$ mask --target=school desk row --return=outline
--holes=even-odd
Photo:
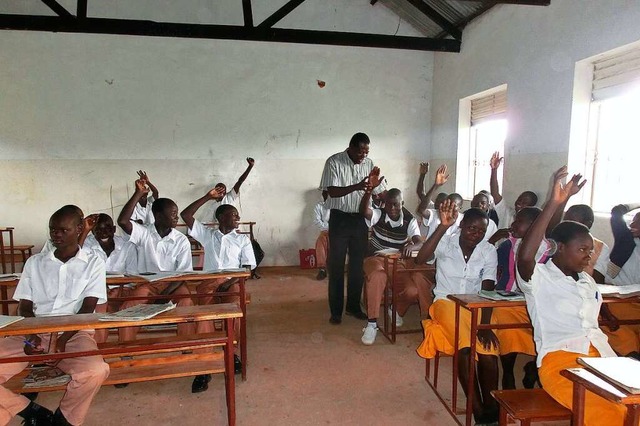
[[[497,308],[520,307],[527,306],[523,300],[490,300],[475,294],[465,294],[463,295],[451,295],[447,297],[456,304],[454,345],[452,382],[451,405],[447,404],[445,399],[437,388],[437,362],[434,373],[434,381],[432,382],[430,376],[430,360],[426,359],[426,380],[452,416],[457,422],[457,414],[461,414],[457,408],[458,384],[457,380],[458,374],[458,346],[460,310],[467,309],[471,312],[470,342],[476,342],[479,330],[492,329],[532,328],[531,323],[491,324],[478,324],[480,310],[484,308]],[[465,425],[470,426],[472,422],[472,402],[475,389],[474,385],[476,370],[476,345],[471,344],[470,349],[470,359],[468,375],[466,408],[465,413]],[[623,298],[608,296],[604,296],[604,303],[640,303],[640,296]],[[618,324],[640,324],[640,318],[631,320],[619,320]]]
[[[184,282],[191,283],[224,277],[237,279],[238,287],[238,291],[219,292],[215,295],[224,296],[238,296],[240,301],[239,306],[243,316],[240,322],[240,334],[238,342],[242,364],[242,379],[246,381],[248,359],[247,354],[247,343],[246,332],[247,312],[246,308],[248,299],[246,289],[246,281],[250,276],[250,271],[239,271],[235,272],[223,272],[191,273],[180,275],[174,275],[155,281],[169,284],[175,282]],[[9,306],[18,302],[9,299],[8,295],[10,287],[14,287],[18,284],[18,279],[12,279],[10,280],[0,281],[0,300],[3,315],[9,315]],[[143,284],[149,282],[145,277],[134,276],[107,276],[107,285],[114,285]],[[118,301],[131,300],[152,300],[160,298],[166,298],[166,296],[155,296],[135,297],[120,297],[109,299]],[[190,295],[176,296],[172,296],[172,298],[185,297],[191,297],[195,298],[209,296],[209,295],[194,293]],[[117,328],[116,324],[106,328]]]

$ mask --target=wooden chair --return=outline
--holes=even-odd
[[[3,275],[7,273],[7,266],[10,266],[10,273],[15,273],[15,261],[13,256],[14,252],[14,246],[13,227],[4,227],[0,229],[0,261]],[[8,236],[8,245],[5,244],[6,240]]]
[[[532,422],[566,420],[571,420],[572,412],[557,402],[542,389],[517,389],[513,390],[496,390],[491,392],[494,397],[500,406],[499,426],[507,426],[509,417],[515,420],[519,420],[522,426],[529,426]]]

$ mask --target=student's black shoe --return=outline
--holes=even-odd
[[[357,319],[363,320],[367,320],[368,318],[368,316],[364,313],[362,311],[354,312],[346,311],[345,313],[348,315],[353,317]]]
[[[341,324],[342,320],[340,316],[331,316],[329,322],[334,325],[338,325]]]
[[[25,393],[22,395],[26,397],[31,401],[35,401],[37,398],[39,394],[38,392],[30,392],[29,393]]]
[[[199,375],[195,377],[193,382],[192,385],[192,393],[198,393],[206,391],[208,388],[208,384],[211,380],[212,379],[211,374],[206,374],[204,375]]]
[[[239,357],[239,356],[234,354],[234,370],[235,374],[238,374],[242,373],[242,363]]]
[[[115,384],[114,387],[120,389],[122,389],[128,387],[129,383],[118,383],[120,384]]]
[[[529,389],[534,389],[536,382],[541,388],[542,386],[539,379],[537,366],[535,361],[531,361],[524,365],[524,376],[522,381],[524,388]]]
[[[62,413],[59,407],[54,414],[53,416],[53,420],[51,424],[54,426],[73,426],[67,420]]]
[[[327,276],[327,274],[326,269],[322,268],[320,268],[316,277],[316,280],[320,281],[325,279]]]
[[[19,414],[23,419],[23,425],[32,426],[48,426],[52,425],[54,413],[48,409],[36,403],[32,402],[23,410]]]

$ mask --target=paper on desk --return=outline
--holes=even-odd
[[[393,248],[386,248],[388,249],[383,249],[376,251],[375,252],[376,255],[382,255],[382,256],[386,255],[397,254],[401,252],[397,249]]]
[[[588,358],[578,358],[578,363],[583,365],[595,373],[605,377],[613,383],[634,394],[640,394],[640,361],[627,357],[590,357]]]
[[[635,284],[619,286],[614,285],[602,284],[598,284],[598,289],[602,295],[608,295],[608,296],[624,298],[633,296],[640,295],[640,284]]]
[[[145,272],[136,274],[126,275],[127,276],[138,277],[143,279],[149,282],[153,282],[167,279],[172,278],[184,276],[193,274],[193,271],[185,272],[167,271],[169,272]]]
[[[99,318],[100,321],[140,321],[151,318],[161,313],[174,309],[177,305],[171,301],[165,304],[144,304],[136,305],[114,313],[107,314]]]
[[[14,273],[10,274],[0,274],[0,281],[12,281],[16,279],[19,279],[21,275],[21,273]]]
[[[0,328],[2,328],[19,321],[25,318],[22,316],[12,316],[0,315]]]
[[[571,368],[567,370],[570,371],[584,379],[594,384],[600,388],[621,398],[625,396],[623,393],[611,384],[592,373],[588,370],[584,368]]]
[[[499,294],[495,291],[484,290],[480,290],[478,294],[480,297],[491,300],[500,301],[525,301],[524,295],[519,294],[515,294],[511,296],[504,296]]]

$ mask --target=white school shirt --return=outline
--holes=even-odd
[[[131,216],[131,220],[142,220],[144,225],[148,224],[152,224],[156,221],[152,211],[152,205],[154,201],[153,196],[148,196],[146,206],[142,207],[139,202],[135,204],[134,211]]]
[[[234,268],[239,268],[245,265],[250,265],[251,269],[255,269],[256,263],[254,252],[249,237],[244,234],[239,234],[235,229],[225,235],[219,230],[206,227],[198,220],[194,220],[193,227],[187,232],[203,246],[205,254],[204,270],[209,271]]]
[[[502,228],[509,228],[513,222],[515,218],[516,213],[514,208],[508,205],[504,196],[499,203],[495,205],[494,210],[495,210],[499,220],[499,226]]]
[[[137,246],[138,250],[138,272],[166,272],[170,271],[183,272],[193,271],[192,264],[191,246],[186,236],[180,232],[174,229],[165,237],[160,237],[156,229],[154,223],[144,226],[132,221],[132,230],[129,241]]]
[[[476,294],[482,289],[482,281],[487,280],[496,281],[497,263],[497,253],[494,246],[485,241],[481,241],[475,248],[466,264],[459,243],[460,233],[455,233],[451,235],[444,235],[438,244],[434,254],[436,261],[436,285],[434,289],[435,300],[446,299],[448,294]]]
[[[107,273],[121,273],[133,274],[137,273],[137,253],[136,246],[122,237],[114,234],[114,250],[108,256],[97,240],[94,235],[88,235],[85,241],[83,248],[93,252],[101,258],[105,263]]]
[[[320,190],[328,190],[328,187],[345,187],[357,184],[367,177],[374,166],[372,160],[366,156],[360,164],[354,164],[346,150],[333,155],[326,160],[319,187]],[[361,200],[365,191],[354,191],[344,196],[335,198],[328,197],[325,204],[328,209],[337,209],[347,213],[358,213]],[[383,181],[379,186],[373,189],[373,194],[378,194],[382,192],[386,189],[386,185]]]
[[[430,213],[429,218],[422,217],[422,219],[419,224],[420,234],[427,239],[433,234],[440,223],[439,213],[438,210],[432,209],[427,209]],[[458,232],[460,223],[463,217],[462,213],[459,213],[455,223],[450,227],[446,231],[445,235],[451,235]]]
[[[528,311],[532,322],[537,353],[537,364],[539,368],[546,354],[560,350],[588,355],[590,343],[596,348],[602,357],[617,356],[609,344],[606,336],[599,327],[598,318],[602,297],[593,278],[586,273],[580,271],[578,281],[566,275],[551,260],[544,264],[536,264],[532,276],[528,282],[522,278],[516,268],[519,287],[524,292]]]
[[[616,285],[640,284],[640,241],[639,237],[634,239],[636,245],[631,255],[624,265],[623,265],[618,274],[615,278],[611,278],[609,275],[605,275],[605,282]],[[603,252],[598,260],[596,269],[603,274],[603,270],[597,268],[603,268],[598,264],[604,253],[604,247]],[[606,272],[606,264],[604,267],[604,272]],[[609,256],[607,253],[607,262]]]
[[[497,232],[498,228],[494,221],[489,218],[487,227],[485,235],[483,239],[483,241],[487,241]]]
[[[320,202],[318,202],[314,208],[314,223],[320,231],[328,231],[329,226],[329,222],[330,210],[326,208],[324,200]]]
[[[14,295],[13,299],[18,301],[22,299],[33,301],[33,308],[35,316],[52,315],[63,315],[76,314],[82,306],[84,299],[88,297],[97,297],[98,304],[107,302],[105,264],[98,256],[84,250],[79,249],[75,256],[64,263],[54,256],[54,251],[40,253],[30,257],[26,262]]]

